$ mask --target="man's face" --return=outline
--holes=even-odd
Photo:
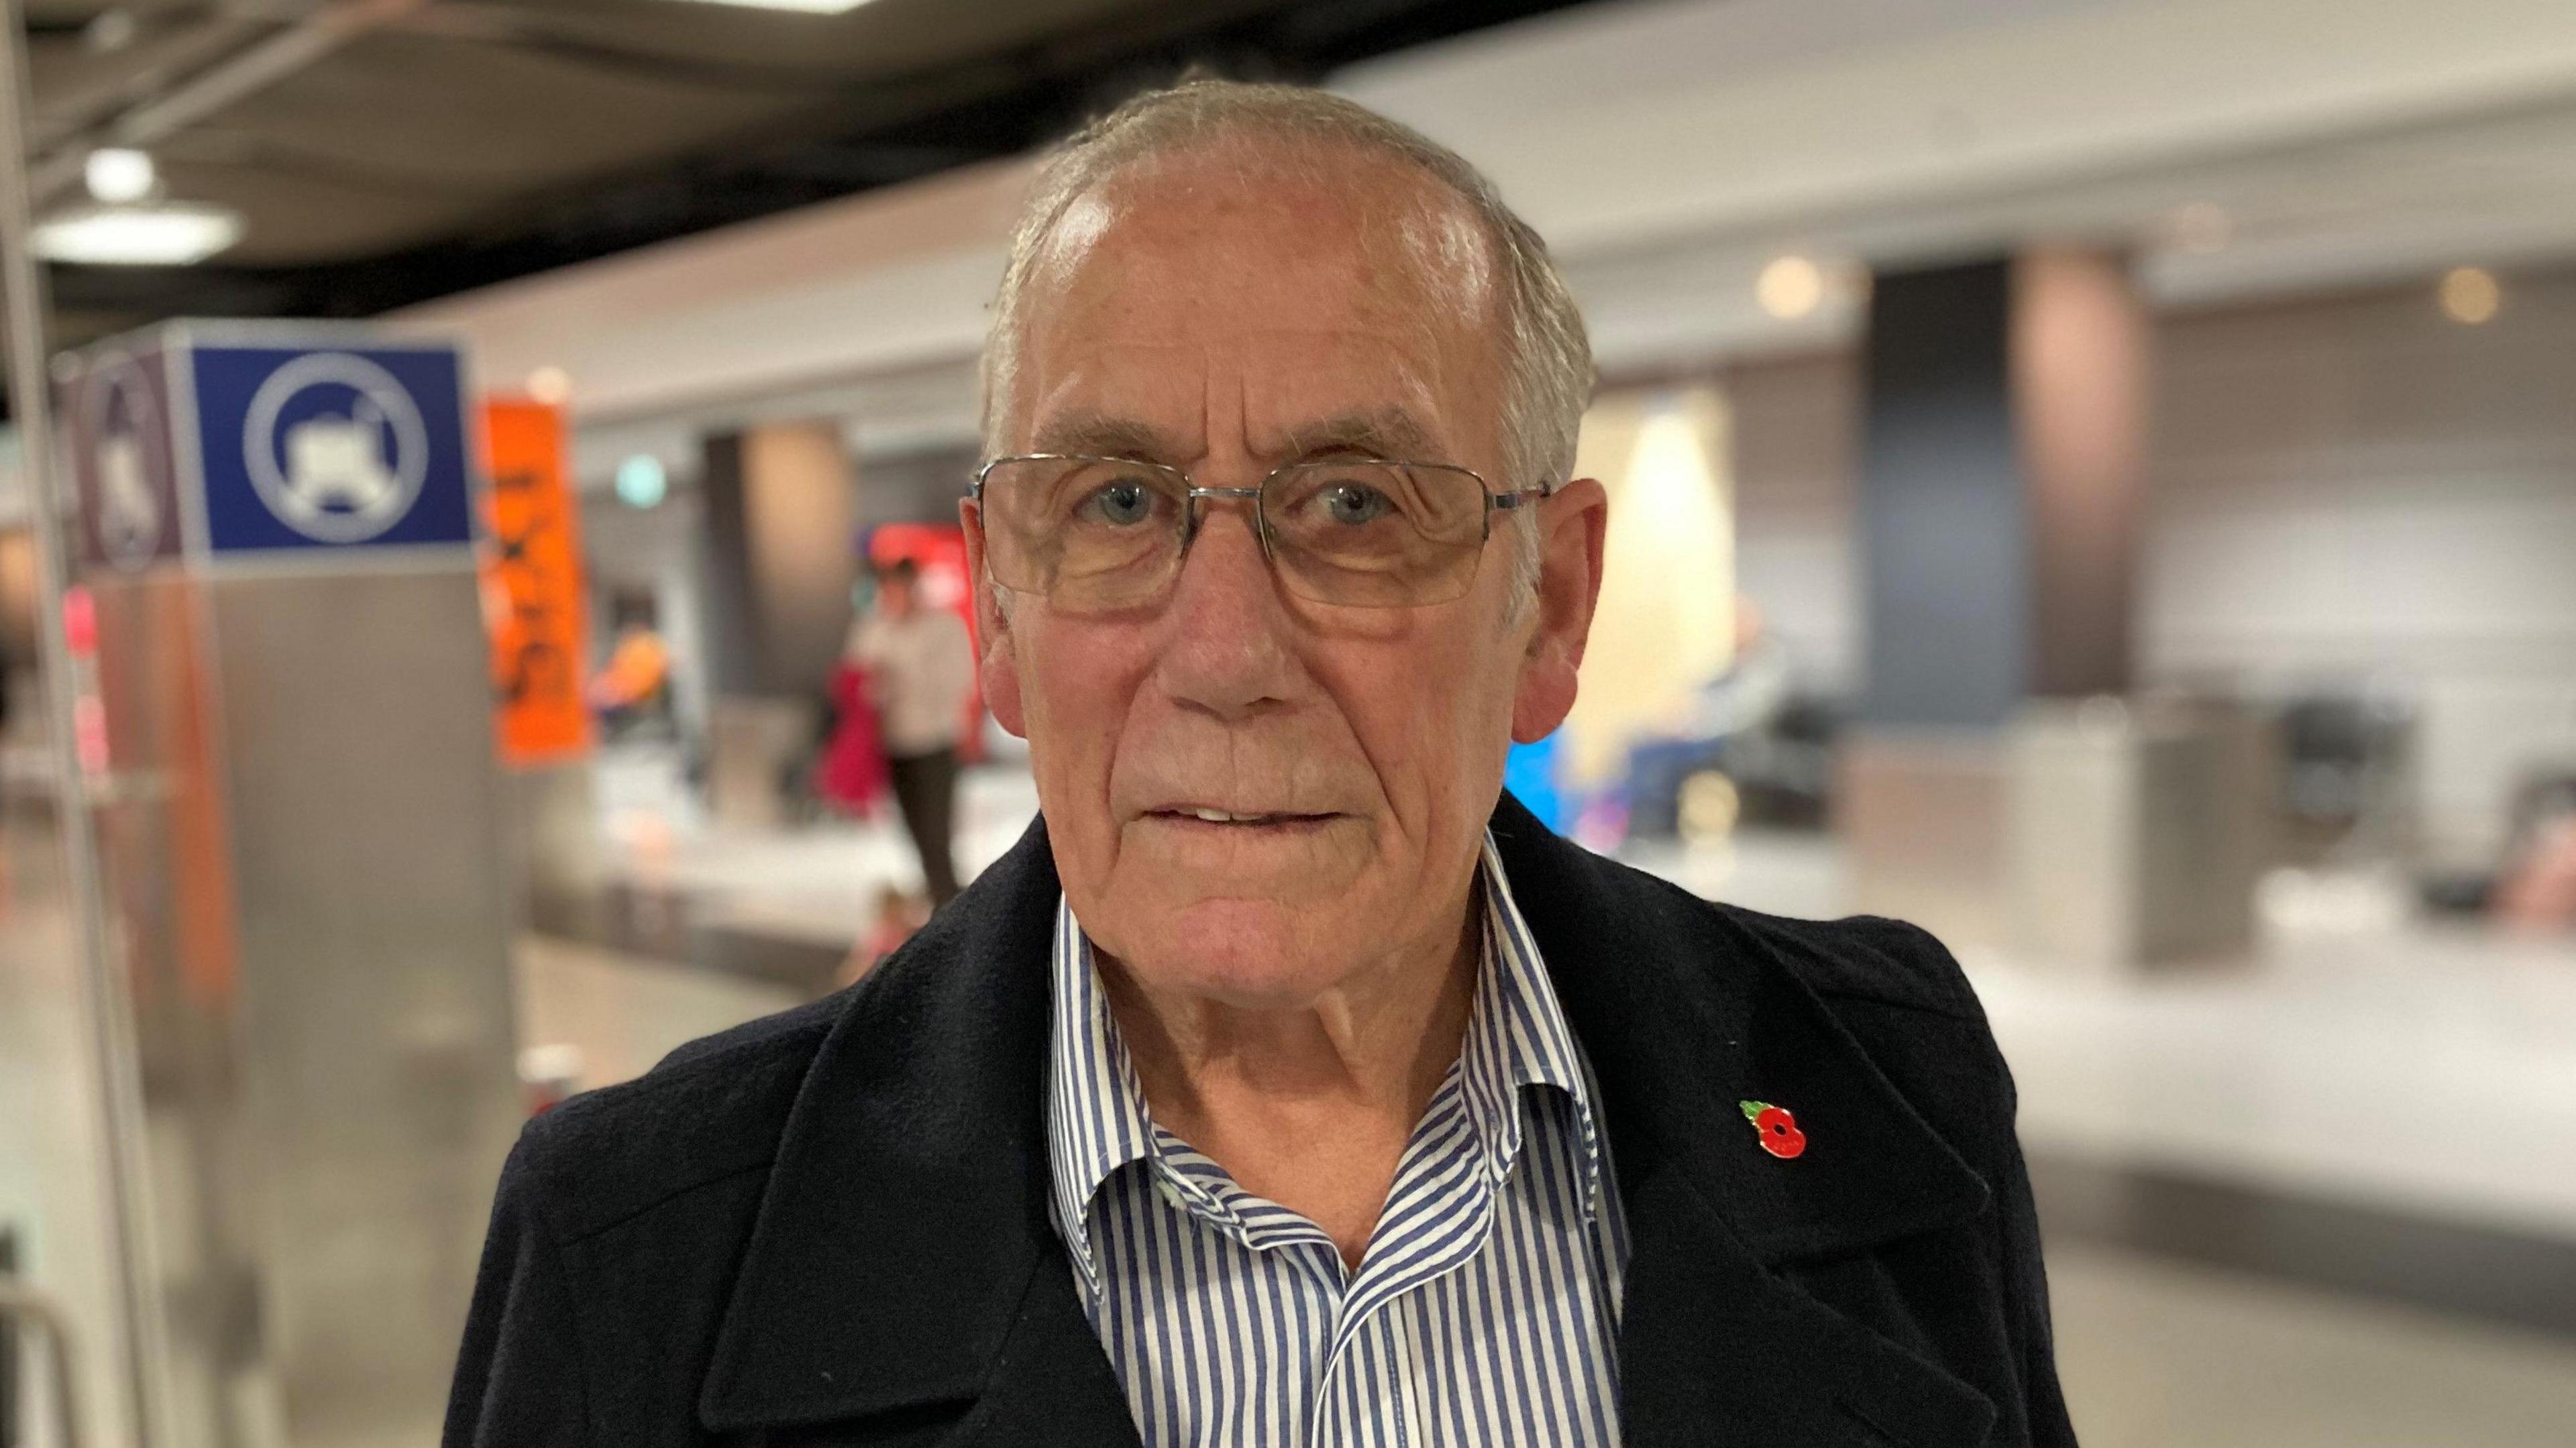
[[[1410,610],[1332,606],[1290,596],[1265,563],[1249,501],[1209,500],[1177,580],[1147,607],[1085,615],[1021,594],[1005,615],[982,583],[986,693],[1001,723],[1027,738],[1061,881],[1084,929],[1145,987],[1259,1009],[1296,1009],[1375,966],[1452,943],[1510,738],[1543,735],[1568,708],[1599,556],[1599,489],[1586,483],[1545,505],[1550,577],[1535,608],[1513,611],[1512,527],[1499,516],[1466,597]],[[1255,487],[1272,467],[1301,458],[1358,452],[1474,468],[1502,491],[1548,481],[1506,477],[1499,445],[1503,371],[1489,286],[1491,254],[1463,208],[1407,169],[1363,158],[1286,168],[1234,149],[1161,160],[1086,195],[1058,226],[1033,285],[1005,434],[1006,451],[1127,455],[1187,469],[1200,487]],[[966,513],[977,578],[985,579],[979,516]],[[1252,819],[1212,823],[1201,810]]]

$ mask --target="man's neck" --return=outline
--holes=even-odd
[[[1220,1164],[1241,1188],[1305,1215],[1334,1238],[1348,1267],[1357,1268],[1417,1121],[1460,1054],[1480,970],[1482,938],[1472,889],[1459,906],[1457,929],[1362,969],[1315,1003],[1299,1009],[1256,1012],[1197,997],[1160,997],[1147,992],[1109,956],[1100,957],[1111,1008],[1156,1122]]]

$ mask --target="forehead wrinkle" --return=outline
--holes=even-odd
[[[1191,451],[1158,426],[1141,419],[1079,409],[1052,417],[1038,427],[1030,444],[1034,452],[1126,457],[1149,461],[1171,461]]]
[[[1431,430],[1399,403],[1366,411],[1351,412],[1292,425],[1287,429],[1287,454],[1303,458],[1331,452],[1359,452],[1391,460],[1432,462],[1440,447]]]

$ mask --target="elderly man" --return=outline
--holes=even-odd
[[[914,941],[853,991],[684,1049],[640,1081],[573,1101],[532,1126],[505,1175],[448,1427],[458,1444],[1780,1445],[2069,1443],[2009,1082],[1966,981],[1931,938],[1892,921],[1788,922],[1704,902],[1557,840],[1499,788],[1507,745],[1555,729],[1572,702],[1602,563],[1603,489],[1567,475],[1590,372],[1581,324],[1539,241],[1459,158],[1353,105],[1302,90],[1202,83],[1142,97],[1079,135],[1045,169],[1013,247],[987,355],[988,456],[963,511],[980,590],[983,691],[998,721],[1030,741],[1042,820]]]

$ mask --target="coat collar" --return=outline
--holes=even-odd
[[[1775,1270],[1795,1259],[1851,1252],[1975,1215],[1987,1188],[1906,1103],[1848,1033],[1760,939],[1720,911],[1558,840],[1506,794],[1491,824],[1512,888],[1598,1080],[1633,1245],[1620,1344],[1626,1441],[1638,1447],[1712,1441],[1868,1442],[1855,1418],[1884,1438],[1921,1448],[1981,1442],[1995,1408],[1957,1378],[1810,1297]],[[969,1404],[957,1442],[1136,1443],[1123,1395],[1078,1306],[1065,1253],[1050,1224],[1044,1081],[1050,1019],[1048,952],[1059,888],[1042,821],[947,910],[849,996],[792,1109],[701,1394],[701,1419],[719,1432]],[[1795,1162],[1767,1157],[1735,1105],[1742,1098],[1788,1105],[1815,1144]]]

